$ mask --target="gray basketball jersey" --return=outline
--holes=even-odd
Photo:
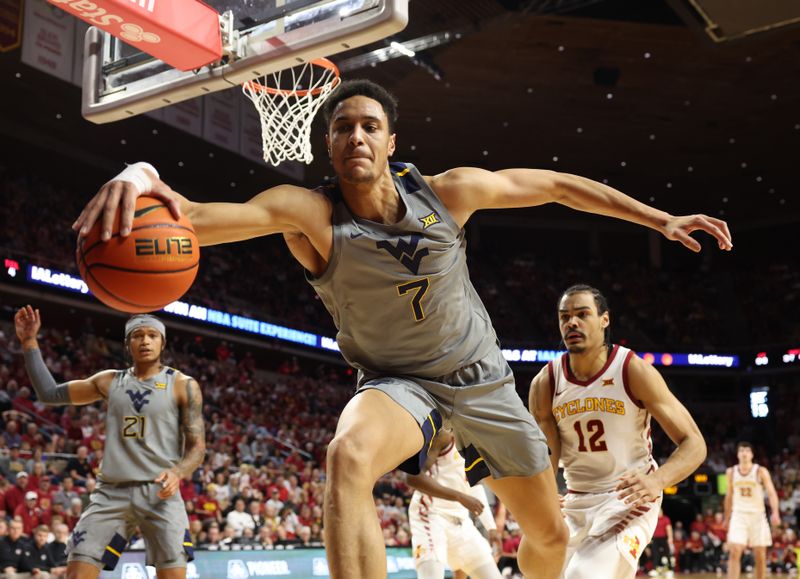
[[[484,306],[471,283],[466,262],[464,231],[453,220],[447,210],[413,165],[393,162],[390,167],[401,202],[406,207],[405,215],[396,224],[383,224],[360,218],[351,214],[336,185],[325,188],[333,203],[333,247],[326,271],[319,278],[307,277],[332,316],[338,330],[337,341],[344,358],[364,375],[409,375],[430,378],[442,376],[479,360],[497,346],[496,335]]]
[[[179,409],[175,400],[174,387],[177,373],[173,368],[164,367],[160,373],[145,381],[138,380],[130,369],[117,372],[109,389],[104,456],[101,466],[100,480],[109,483],[136,482],[152,481],[161,472],[174,466],[182,457],[184,444],[180,423]]]

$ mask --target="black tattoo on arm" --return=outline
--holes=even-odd
[[[180,477],[192,474],[203,462],[206,454],[205,431],[205,426],[202,412],[203,408],[202,394],[198,383],[193,379],[189,378],[186,385],[186,403],[181,408],[181,428],[184,438],[184,453],[182,459],[173,469]]]

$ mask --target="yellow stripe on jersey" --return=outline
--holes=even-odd
[[[407,167],[401,171],[396,173],[396,176],[401,177],[407,174],[410,170],[410,169],[411,168]]]
[[[191,542],[183,542],[183,545],[186,546],[192,547],[193,545],[193,543]]]
[[[107,546],[106,549],[118,557],[122,556],[121,555],[121,553],[114,549],[110,546]]]
[[[468,472],[480,462],[484,460],[483,457],[479,457],[471,464],[467,467],[465,468],[465,472]]]
[[[431,438],[429,442],[428,450],[430,450],[433,441],[436,435],[437,431],[435,424],[432,418],[431,414],[429,414],[427,418],[430,423],[432,427],[432,433]]]

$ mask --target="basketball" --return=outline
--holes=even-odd
[[[86,236],[79,239],[76,256],[80,274],[92,293],[107,306],[124,312],[139,313],[158,310],[181,297],[189,288],[195,279],[199,263],[199,244],[190,221],[184,216],[176,220],[163,202],[153,197],[144,196],[137,198],[131,234],[124,238],[119,235],[119,212],[114,223],[111,238],[106,242],[101,241],[99,219]]]

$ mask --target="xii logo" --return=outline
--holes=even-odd
[[[412,234],[407,242],[404,238],[399,238],[396,245],[388,241],[381,241],[376,243],[377,248],[385,250],[397,260],[413,274],[418,275],[420,264],[422,259],[429,254],[428,248],[417,249],[422,236],[419,234]]]

